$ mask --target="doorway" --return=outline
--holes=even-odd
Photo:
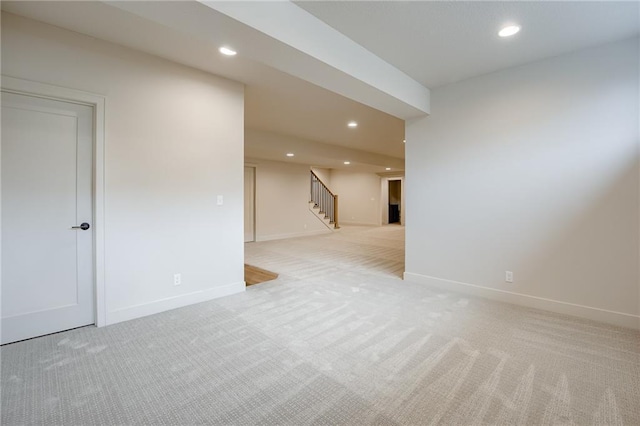
[[[2,91],[2,174],[1,179],[2,229],[2,344],[96,323],[95,306],[93,205],[94,111],[92,106],[76,103]]]
[[[401,205],[402,207],[401,198],[401,186],[402,182],[399,180],[388,180],[388,207],[389,211],[388,215],[389,219],[388,224],[401,224]]]
[[[256,168],[252,166],[245,166],[244,171],[244,242],[251,242],[255,241],[255,180]]]
[[[381,215],[380,224],[385,225],[390,224],[405,225],[405,208],[404,185],[404,176],[395,176],[391,177],[381,177],[381,196],[380,211]]]

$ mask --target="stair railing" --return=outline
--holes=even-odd
[[[338,221],[338,195],[333,194],[328,188],[313,171],[310,171],[310,202],[313,202],[315,206],[320,209],[320,213],[325,215],[325,218],[329,218],[331,224],[333,224],[335,229],[339,228]]]

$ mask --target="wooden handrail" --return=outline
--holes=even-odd
[[[310,170],[311,173],[320,183],[331,195],[335,197],[335,194],[332,193],[327,186],[313,171],[314,170]]]

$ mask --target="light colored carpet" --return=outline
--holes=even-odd
[[[633,331],[435,290],[397,278],[402,268],[403,227],[391,226],[382,228],[346,227],[332,235],[248,244],[246,262],[280,273],[279,279],[249,288],[245,293],[100,329],[85,328],[2,347],[2,424],[57,424],[74,425],[111,424],[332,425],[513,424],[640,425],[640,334]]]

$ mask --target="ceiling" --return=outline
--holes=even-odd
[[[468,78],[597,45],[640,35],[640,2],[584,1],[390,1],[298,1],[298,5],[431,89]],[[518,24],[522,29],[515,37],[503,39],[497,36],[498,29],[507,24]]]
[[[245,123],[247,129],[246,156],[273,159],[344,169],[343,160],[351,160],[354,169],[383,172],[385,167],[402,168],[404,156],[404,120],[340,95],[360,85],[366,93],[366,79],[355,77],[348,81],[346,67],[378,78],[386,76],[411,79],[419,87],[434,88],[467,78],[640,34],[640,5],[636,2],[489,2],[319,1],[294,3],[282,2],[242,3],[262,24],[270,8],[293,8],[296,16],[313,25],[292,26],[289,43],[217,10],[233,8],[232,3],[185,1],[112,2],[2,1],[2,10],[155,55],[246,84]],[[522,31],[512,39],[500,39],[496,33],[502,25],[513,22],[522,26]],[[314,57],[294,42],[307,38],[308,46],[325,48],[324,58]],[[217,47],[227,43],[238,47],[239,54],[231,59],[218,54]],[[374,95],[378,101],[385,96],[397,105],[403,100],[380,91]],[[332,69],[326,58],[342,60],[343,69]],[[333,91],[318,83],[323,78],[334,82]],[[327,43],[328,38],[352,45],[341,52],[339,43]],[[318,37],[318,30],[335,32],[335,37]],[[294,158],[284,158],[284,150],[297,150]],[[345,126],[350,119],[359,122],[355,130]],[[381,69],[364,65],[380,61]],[[305,72],[312,78],[297,78]],[[316,60],[304,62],[303,55]]]
[[[21,2],[1,1],[2,10],[158,56],[231,79],[245,83],[245,128],[283,135],[290,147],[292,139],[301,139],[294,159],[286,158],[281,146],[272,137],[246,144],[247,157],[274,159],[281,157],[284,161],[335,168],[344,168],[343,160],[353,161],[351,169],[361,171],[384,171],[388,164],[403,169],[404,147],[404,121],[268,66],[241,53],[231,59],[216,52],[220,44],[234,42],[224,38],[225,29],[230,33],[237,30],[232,19],[219,14],[215,25],[217,42],[173,29],[141,17],[108,3],[96,1],[80,2],[35,1]],[[202,15],[215,12],[196,2],[180,3],[181,8],[196,8],[195,12]],[[258,43],[260,34],[243,34],[249,43]],[[157,9],[169,7],[173,2],[157,2]],[[350,120],[356,120],[360,125],[354,129],[346,127]],[[349,153],[349,158],[335,158],[335,152]],[[265,146],[265,139],[272,143],[271,155],[265,155],[269,148]],[[311,149],[310,141],[319,142],[315,149]]]
[[[296,78],[280,75],[277,84],[252,84],[246,86],[245,109],[245,121],[248,128],[289,135],[308,140],[381,154],[396,158],[404,158],[404,121],[328,91]],[[352,119],[358,123],[358,128],[351,129],[347,125]]]

